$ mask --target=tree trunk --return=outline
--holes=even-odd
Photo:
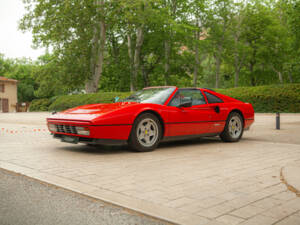
[[[92,55],[91,60],[91,76],[86,82],[85,89],[87,94],[88,93],[93,93],[97,92],[100,79],[102,74],[103,68],[103,63],[105,46],[106,36],[106,28],[104,20],[100,20],[99,25],[96,24],[96,26],[94,30],[93,45]],[[96,0],[95,4],[96,4],[98,8],[97,10],[100,14],[101,13],[102,7],[104,4],[104,0]]]
[[[281,72],[279,71],[277,72],[279,79],[280,83],[283,83],[283,77]]]
[[[194,69],[193,86],[196,87],[197,87],[198,73],[199,68],[200,64],[199,55],[199,51],[198,42],[200,37],[200,33],[198,29],[195,34],[196,41],[195,48],[195,62]]]
[[[216,72],[215,77],[216,75],[215,80],[215,88],[219,88],[219,83],[220,71],[221,61],[220,57],[215,54],[214,58],[215,57]]]
[[[277,70],[273,65],[271,66],[274,72],[277,73],[280,83],[283,83],[283,79],[282,72],[278,70]]]
[[[140,58],[141,48],[143,44],[144,36],[143,31],[143,27],[141,26],[142,27],[138,27],[136,33],[136,43],[134,55],[133,73],[133,82],[134,80],[133,91],[137,90],[136,89],[136,84],[138,72],[140,64]]]
[[[290,83],[293,83],[293,79],[291,71],[288,72],[289,78]]]
[[[253,74],[254,70],[254,67],[255,63],[254,62],[250,62],[249,68],[251,76],[251,84],[252,86],[256,86],[256,82]]]
[[[243,64],[243,58],[240,62],[238,55],[236,53],[235,58],[235,80],[234,87],[238,87],[239,77],[240,72]]]
[[[130,90],[132,93],[135,89],[135,84],[133,70],[133,57],[132,40],[130,34],[127,35],[128,52],[130,67]]]
[[[164,44],[165,50],[165,62],[164,71],[165,85],[168,85],[169,81],[170,65],[170,44],[169,40],[165,40]]]
[[[141,65],[142,72],[143,76],[144,83],[144,87],[148,87],[149,86],[149,82],[148,71],[146,70],[144,65]]]
[[[235,82],[234,87],[238,87],[239,78],[240,68],[236,68],[235,71]]]

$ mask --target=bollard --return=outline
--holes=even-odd
[[[277,112],[276,115],[276,129],[279,130],[280,130],[280,113]]]

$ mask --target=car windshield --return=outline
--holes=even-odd
[[[165,88],[150,88],[144,89],[133,94],[127,98],[122,101],[125,102],[134,102],[147,103],[160,104],[164,104],[165,102],[173,92],[175,89],[175,87],[167,87]]]

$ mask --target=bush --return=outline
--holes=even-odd
[[[251,103],[253,105],[255,112],[281,112],[300,113],[300,84],[287,84],[285,85],[273,85],[267,86],[247,87],[243,87],[227,89],[217,89],[216,91],[220,93],[224,94],[242,101]]]
[[[49,99],[43,98],[45,99],[36,99],[31,102],[29,109],[29,111],[33,112],[38,111],[48,111],[48,107],[50,106],[51,102],[51,100]]]
[[[128,92],[98,92],[100,93],[90,94],[83,94],[71,95],[61,96],[57,97],[55,101],[50,105],[49,110],[50,111],[59,111],[78,106],[87,104],[104,103],[110,103],[114,102],[115,97],[117,96],[120,98],[124,98],[129,96],[131,94]]]

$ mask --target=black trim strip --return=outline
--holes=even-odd
[[[220,122],[226,122],[226,120],[221,120],[217,121],[198,121],[184,122],[174,122],[164,123],[167,124],[182,124],[197,123],[205,123]]]
[[[82,143],[90,144],[103,145],[125,145],[127,144],[127,140],[113,139],[100,139],[84,137],[76,137],[72,136],[70,137],[74,137],[74,141],[68,142],[71,143],[75,143],[73,144]],[[70,135],[58,134],[54,134],[53,138],[59,139],[63,142],[67,142],[64,139],[65,136],[69,136]]]
[[[191,135],[175,136],[168,136],[163,138],[162,142],[173,141],[183,140],[190,139],[198,138],[203,137],[212,137],[217,136],[221,133],[202,133],[204,134]]]
[[[255,120],[253,119],[244,119],[247,120]]]

